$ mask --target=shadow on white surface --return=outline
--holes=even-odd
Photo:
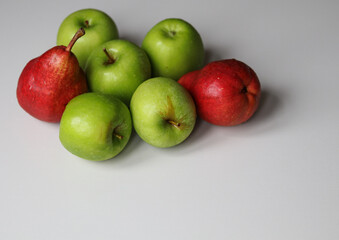
[[[129,34],[124,34],[119,38],[125,40],[126,40],[135,44],[139,46],[140,48],[141,46],[141,45],[143,38],[140,36],[136,34],[132,34],[128,33]]]
[[[257,136],[261,134],[268,134],[276,131],[287,126],[287,122],[283,121],[283,117],[286,106],[285,96],[284,92],[276,90],[272,88],[265,88],[262,92],[259,106],[257,110],[254,114],[248,121],[236,126],[227,128],[234,134],[244,136]]]
[[[219,51],[217,51],[211,48],[205,48],[205,61],[204,63],[205,65],[213,61],[219,60],[222,59],[226,59],[224,54],[222,54],[221,50],[220,52],[220,48]]]
[[[113,158],[105,161],[97,162],[93,162],[96,164],[101,164],[107,167],[108,165],[116,167],[116,166],[123,167],[129,167],[133,165],[137,165],[142,164],[146,161],[150,160],[156,155],[152,154],[152,151],[146,150],[139,150],[142,148],[153,148],[150,146],[141,139],[134,130],[133,130],[129,141],[123,151]]]
[[[228,141],[232,142],[234,138],[252,138],[275,131],[279,130],[284,126],[284,122],[280,121],[283,107],[283,92],[278,92],[272,89],[265,89],[262,93],[260,105],[257,111],[250,120],[240,125],[230,127],[216,126],[203,120],[198,117],[196,123],[194,130],[191,134],[185,141],[178,145],[170,148],[157,148],[150,145],[145,142],[133,130],[130,140],[125,148],[120,154],[113,158],[102,162],[93,162],[93,164],[105,167],[122,168],[140,165],[144,164],[148,162],[167,160],[190,157],[193,154],[201,153],[206,149],[210,149],[217,148],[223,145],[227,145]]]
[[[176,151],[180,151],[180,154],[186,154],[206,148],[213,147],[216,143],[221,141],[225,143],[235,137],[249,137],[258,136],[261,134],[268,134],[271,132],[279,130],[284,127],[284,123],[280,120],[284,105],[283,96],[282,92],[279,93],[272,89],[265,89],[262,93],[259,107],[256,113],[245,123],[235,126],[228,127],[222,126],[217,126],[209,123],[199,118],[197,120],[196,127],[190,136],[181,144],[176,147]],[[167,150],[171,152],[171,149]]]
[[[266,122],[271,121],[274,116],[274,115],[279,114],[279,112],[283,106],[283,96],[280,95],[284,93],[279,93],[272,89],[264,89],[261,94],[261,97],[259,105],[257,110],[252,117],[247,122],[247,123],[252,121],[259,122]]]

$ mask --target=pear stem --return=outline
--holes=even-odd
[[[67,51],[71,51],[72,48],[75,42],[81,37],[85,34],[85,32],[83,28],[80,28],[75,34],[72,39],[68,45],[65,50]]]
[[[180,129],[181,124],[176,122],[172,120],[168,120],[168,124],[169,122],[170,124],[178,129]]]
[[[108,64],[112,64],[116,61],[115,60],[108,52],[106,48],[103,49],[103,50],[106,55],[108,59],[109,60],[105,63]]]

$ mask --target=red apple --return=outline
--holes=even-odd
[[[249,66],[242,62],[234,59],[228,59],[212,62],[200,70],[194,71],[186,74],[181,77],[178,82],[186,88],[192,95],[196,103],[198,114],[201,118],[210,123],[223,126],[232,126],[240,124],[248,120],[254,113],[257,109],[259,104],[261,89],[259,80],[256,74]]]

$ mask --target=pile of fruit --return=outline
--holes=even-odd
[[[75,12],[66,17],[60,26],[57,37],[57,46],[28,62],[20,76],[17,88],[17,98],[20,105],[27,113],[40,120],[50,122],[60,122],[59,138],[62,144],[68,151],[84,159],[99,161],[112,158],[121,152],[129,141],[133,127],[143,141],[157,147],[165,148],[174,146],[184,141],[193,131],[197,116],[215,125],[228,126],[238,125],[248,120],[254,113],[258,106],[261,92],[258,78],[254,71],[243,62],[233,59],[228,59],[212,62],[204,66],[204,49],[202,40],[198,32],[192,25],[181,19],[165,19],[154,26],[146,35],[140,47],[130,41],[119,39],[118,30],[112,18],[105,13],[96,9],[84,9]]]

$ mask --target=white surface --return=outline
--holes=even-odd
[[[5,1],[0,2],[1,42],[0,58],[2,91],[0,105],[1,110],[0,139],[0,240],[60,239],[179,240],[231,239],[236,240],[304,240],[339,240],[339,114],[338,99],[339,77],[339,1],[234,1],[222,0],[198,1],[99,1]],[[15,94],[17,79],[27,62],[55,45],[58,26],[69,13],[85,7],[94,7],[105,11],[114,19],[119,29],[121,37],[140,44],[147,31],[159,21],[168,17],[184,18],[197,28],[201,35],[208,53],[208,61],[226,58],[234,58],[244,61],[256,71],[262,83],[263,97],[259,111],[248,123],[235,127],[218,127],[199,121],[191,137],[181,145],[170,149],[157,149],[146,144],[135,135],[125,150],[117,158],[103,162],[90,162],[73,156],[64,149],[58,140],[58,124],[43,123],[29,116],[18,106]]]

